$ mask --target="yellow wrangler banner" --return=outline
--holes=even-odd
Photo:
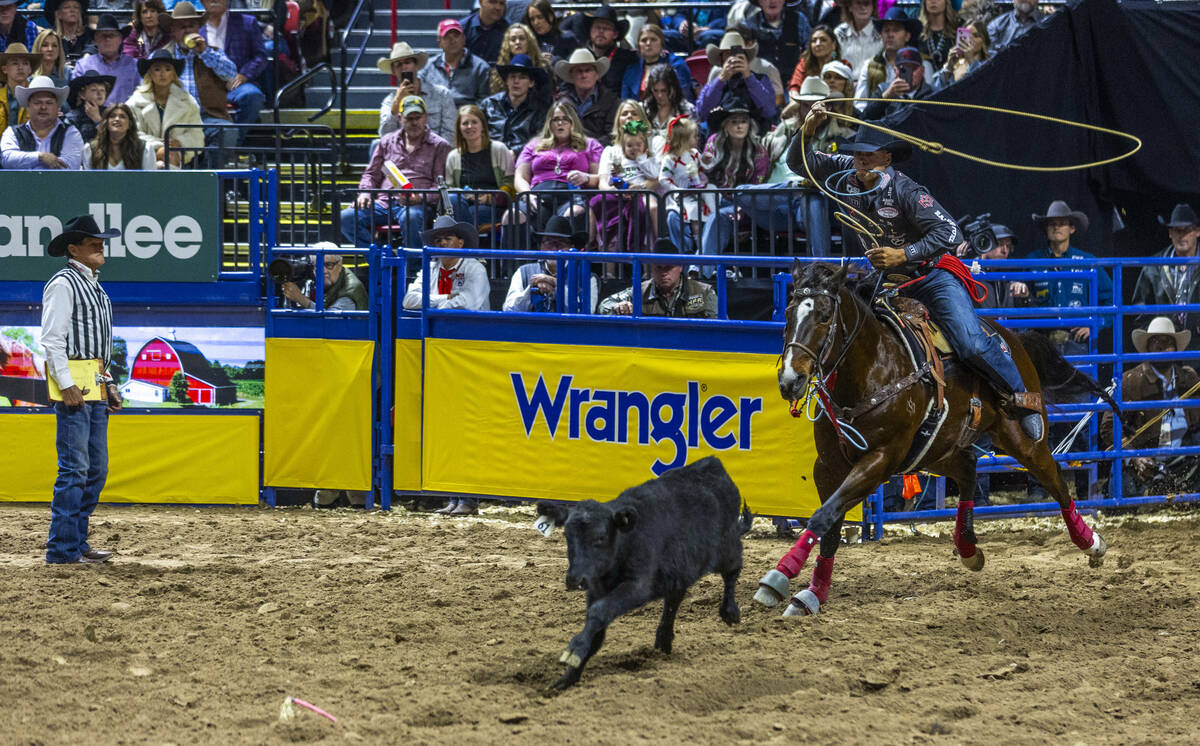
[[[101,502],[205,503],[212,504],[258,504],[258,481],[259,421],[257,416],[155,415],[114,414],[110,417],[108,433],[109,474]],[[53,415],[31,414],[0,414],[0,428],[7,443],[20,443],[20,447],[0,448],[0,501],[50,501],[56,476],[56,419]]]
[[[422,411],[421,368],[421,339],[395,339],[395,352],[394,410],[391,417],[394,425],[393,452],[393,489],[399,491],[416,491],[421,489],[421,415]]]
[[[268,338],[265,343],[264,484],[272,486],[362,490],[371,490],[372,400],[371,380],[373,345],[371,341],[279,338]]]
[[[621,490],[708,455],[719,456],[753,511],[764,514],[808,516],[820,505],[811,474],[815,456],[810,422],[794,419],[779,396],[774,373],[775,356],[721,352],[426,339],[422,485],[425,490],[571,500],[614,498]]]

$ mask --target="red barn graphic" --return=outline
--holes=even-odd
[[[188,397],[195,404],[207,406],[233,404],[237,401],[236,387],[230,380],[224,370],[212,365],[198,348],[187,342],[156,337],[144,344],[134,358],[129,381],[122,390],[128,398],[144,401],[164,401],[169,398],[170,383],[175,373],[182,372],[188,381]]]

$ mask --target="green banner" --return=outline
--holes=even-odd
[[[207,282],[216,280],[221,254],[222,226],[218,176],[214,173],[167,171],[0,171],[0,274],[0,280],[45,281],[62,266],[64,259],[46,255],[46,247],[70,218],[90,213],[103,230],[119,228],[123,235],[106,241],[106,262],[101,272],[104,282]]]

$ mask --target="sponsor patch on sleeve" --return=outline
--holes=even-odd
[[[932,208],[934,204],[932,197],[928,194],[922,194],[919,198],[918,202],[922,207],[927,208]]]

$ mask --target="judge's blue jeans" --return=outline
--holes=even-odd
[[[58,401],[55,405],[57,432],[58,475],[53,490],[50,527],[46,555],[47,563],[67,563],[75,561],[85,551],[90,549],[87,540],[89,519],[97,504],[106,480],[108,468],[107,437],[108,415],[105,402],[87,402],[80,407],[69,407]]]

